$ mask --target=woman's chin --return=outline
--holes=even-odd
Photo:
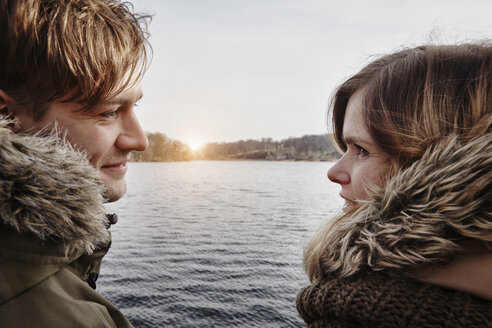
[[[357,203],[352,201],[346,200],[342,208],[342,210],[345,214],[346,213],[352,210],[356,207],[357,207]]]

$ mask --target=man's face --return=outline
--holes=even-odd
[[[126,191],[126,183],[124,177],[127,170],[127,164],[132,150],[142,151],[147,148],[148,141],[134,113],[134,107],[136,103],[142,96],[141,83],[136,83],[106,102],[91,109],[89,113],[79,112],[83,105],[76,103],[67,103],[56,101],[50,103],[47,111],[41,120],[34,122],[26,109],[19,106],[11,106],[9,110],[17,120],[20,131],[35,132],[46,127],[53,127],[56,121],[57,126],[62,132],[66,132],[67,137],[71,144],[77,149],[85,152],[89,161],[98,172],[102,181],[106,187],[106,196],[109,202],[115,201],[122,197]]]

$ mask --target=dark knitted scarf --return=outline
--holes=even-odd
[[[492,302],[479,298],[467,293],[443,288],[411,279],[393,277],[380,273],[361,273],[345,279],[333,277],[326,277],[321,282],[313,284],[302,289],[297,296],[297,308],[308,327],[492,327]]]

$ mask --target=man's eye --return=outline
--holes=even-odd
[[[100,115],[106,118],[112,118],[116,117],[117,111],[118,110],[115,110],[111,111],[105,112],[101,114]]]

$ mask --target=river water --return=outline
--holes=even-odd
[[[313,229],[324,219],[331,217],[340,209],[342,202],[338,197],[339,187],[326,179],[326,171],[333,163],[319,162],[217,161],[195,161],[170,163],[130,163],[127,175],[128,191],[122,199],[107,206],[108,211],[117,213],[120,221],[112,227],[113,245],[103,264],[97,290],[120,309],[136,327],[304,327],[296,311],[295,300],[299,288],[308,283],[301,266],[302,248]]]

